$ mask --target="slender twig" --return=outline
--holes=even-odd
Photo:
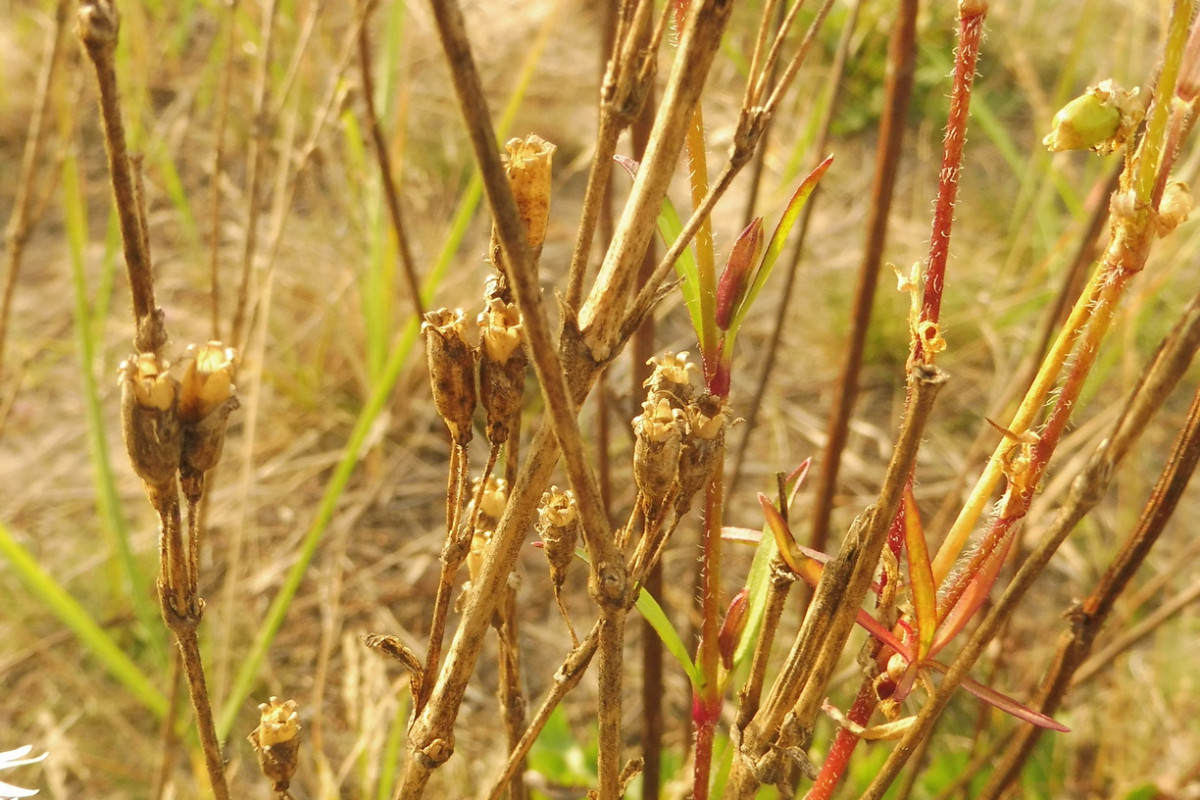
[[[214,340],[221,340],[220,305],[220,242],[222,183],[221,178],[225,168],[226,143],[225,138],[233,78],[233,58],[236,41],[236,16],[238,0],[227,0],[224,18],[225,34],[225,49],[220,87],[217,100],[217,109],[213,135],[215,139],[211,172],[210,249],[210,279],[211,335]]]
[[[51,88],[54,84],[65,39],[66,22],[71,0],[58,0],[53,27],[38,77],[25,143],[12,211],[4,233],[6,253],[5,277],[0,300],[0,376],[5,376],[4,357],[12,303],[25,247],[36,221],[33,202],[38,167],[49,128],[45,124]]]
[[[1172,453],[1140,521],[1089,598],[1071,613],[1071,636],[1060,645],[1053,665],[1040,686],[1038,708],[1044,713],[1053,714],[1064,700],[1067,689],[1082,680],[1077,674],[1090,654],[1096,637],[1111,613],[1115,602],[1153,546],[1190,476],[1200,455],[1196,441],[1200,424],[1200,395],[1196,396]],[[1184,324],[1178,327],[1156,360],[1155,366],[1136,396],[1147,402],[1164,399],[1171,389],[1162,381],[1188,364],[1200,342],[1199,315],[1195,299],[1186,314]],[[982,796],[991,798],[998,797],[1015,776],[1038,740],[1040,728],[1019,731],[996,767]]]
[[[382,181],[393,231],[397,243],[402,272],[415,315],[418,319],[424,316],[424,308],[420,295],[420,287],[401,208],[388,146],[376,111],[371,63],[368,20],[375,3],[367,2],[361,11],[365,22],[359,27],[359,58],[364,106]]]
[[[600,117],[596,140],[596,148],[585,191],[583,210],[570,264],[566,294],[567,305],[575,309],[580,303],[595,231],[609,183],[614,156],[621,131],[640,115],[646,99],[652,90],[656,61],[647,54],[655,53],[668,15],[664,8],[655,32],[650,37],[646,35],[654,4],[648,0],[640,0],[629,24],[620,26],[615,39],[616,46],[608,58],[608,66],[601,85]],[[626,0],[621,6],[624,20],[633,0]]]
[[[244,335],[253,264],[257,247],[257,230],[260,211],[258,200],[263,169],[262,163],[268,149],[270,121],[267,117],[267,110],[271,63],[273,56],[278,0],[269,0],[263,11],[261,32],[262,41],[258,50],[260,56],[256,70],[251,114],[253,133],[248,144],[247,153],[246,215],[244,221],[242,263],[236,303],[231,330],[230,340],[235,347],[244,347]]]
[[[818,481],[814,495],[811,546],[817,550],[825,550],[841,461],[858,392],[858,383],[886,239],[887,228],[901,155],[907,111],[915,74],[917,0],[903,0],[899,7],[889,46],[887,88],[887,100],[881,122],[874,180],[868,207],[867,236],[852,303],[851,327],[831,406]],[[774,348],[768,350],[768,359],[773,358]],[[774,335],[772,345],[779,339]],[[764,368],[763,385],[767,374]]]
[[[167,341],[162,311],[156,305],[150,261],[144,230],[146,223],[140,216],[132,167],[128,153],[116,78],[114,57],[119,27],[119,16],[113,0],[86,0],[80,6],[78,31],[96,71],[105,142],[131,292],[135,324],[135,348],[142,353],[159,353]]]

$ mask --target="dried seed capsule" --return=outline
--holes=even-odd
[[[1166,185],[1159,207],[1158,215],[1155,219],[1156,232],[1160,238],[1165,236],[1188,219],[1193,203],[1188,185],[1181,181],[1174,181]]]
[[[449,429],[455,444],[465,447],[472,438],[472,418],[476,403],[474,350],[465,336],[466,321],[462,310],[451,311],[445,308],[426,313],[422,329],[425,338],[431,384],[436,409]]]
[[[716,395],[704,394],[688,405],[684,412],[687,422],[687,434],[683,437],[679,461],[679,493],[676,503],[676,511],[681,516],[689,510],[694,496],[707,483],[719,461],[724,456],[725,432],[730,414],[726,401]]]
[[[683,414],[680,409],[672,407],[670,401],[663,396],[656,401],[648,400],[642,404],[643,413],[632,421],[636,437],[634,456],[634,477],[639,490],[652,509],[656,508],[673,488],[678,474],[680,450],[685,427]]]
[[[508,484],[506,480],[493,476],[489,476],[481,494],[478,477],[472,483],[472,499],[467,508],[466,516],[467,520],[475,520],[476,529],[492,529],[496,527],[505,509],[508,498]],[[476,516],[475,505],[477,497],[479,504],[478,516]]]
[[[535,264],[540,256],[548,225],[551,182],[551,167],[555,146],[534,134],[522,139],[513,138],[506,143],[507,157],[505,168],[518,208]],[[493,263],[501,273],[507,276],[507,270],[495,230],[493,231],[490,251]]]
[[[555,485],[542,495],[539,507],[539,514],[536,527],[542,539],[546,556],[549,562],[552,582],[556,592],[565,584],[567,571],[572,561],[581,525],[574,496],[570,490],[561,490]]]
[[[151,353],[137,355],[121,363],[119,368],[122,393],[122,426],[125,445],[135,471],[142,480],[156,488],[163,488],[174,479],[180,465],[182,437],[179,417],[179,382],[165,371],[168,365]]]
[[[480,387],[481,399],[487,415],[487,437],[494,446],[507,441],[519,417],[523,398],[528,358],[524,346],[524,331],[516,306],[491,296],[486,310],[480,314],[477,321],[481,332],[480,357]]]
[[[649,396],[654,399],[664,394],[676,399],[679,407],[686,405],[693,397],[694,391],[691,379],[693,374],[697,371],[697,365],[689,361],[688,351],[682,351],[677,354],[669,351],[660,356],[653,357],[646,363],[654,367],[653,374],[642,384],[649,389]]]
[[[234,384],[236,351],[214,341],[199,347],[189,346],[185,356],[188,360],[181,385],[179,405],[179,416],[183,431],[181,470],[185,493],[195,503],[202,488],[203,474],[217,464],[221,456],[229,414],[238,407]]]
[[[261,773],[273,783],[273,791],[286,792],[297,767],[299,742],[299,717],[295,700],[280,701],[277,697],[271,697],[269,703],[260,704],[260,724],[248,737],[257,754]]]

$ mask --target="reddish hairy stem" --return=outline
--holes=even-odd
[[[702,603],[702,624],[698,649],[698,665],[704,684],[698,692],[694,692],[693,709],[696,743],[693,796],[694,800],[706,800],[708,796],[714,730],[722,702],[719,683],[719,664],[718,637],[721,611],[719,598],[720,582],[721,535],[724,489],[724,459],[718,459],[714,473],[706,487],[701,581]]]
[[[987,7],[987,3],[974,3],[969,11],[960,7],[958,45],[956,50],[953,85],[932,227],[929,257],[926,266],[924,302],[920,322],[937,324],[939,319],[954,210],[966,136],[971,91],[976,69]],[[927,342],[919,337],[914,342],[914,360],[929,363],[934,355],[926,347]]]
[[[839,727],[833,743],[815,782],[805,800],[828,800],[844,774],[850,758],[861,737],[844,727]],[[867,725],[878,703],[878,697],[871,680],[864,680],[847,716],[850,721],[863,726]]]

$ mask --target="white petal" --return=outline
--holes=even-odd
[[[30,797],[38,794],[38,790],[32,790],[14,786],[0,781],[0,798],[19,798]]]
[[[2,752],[0,752],[0,762],[5,762],[21,758],[32,750],[32,745],[26,745],[24,746],[13,750]]]

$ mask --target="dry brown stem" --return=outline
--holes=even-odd
[[[255,75],[252,115],[254,133],[248,144],[246,172],[247,176],[243,250],[240,276],[230,338],[233,345],[239,349],[245,346],[244,335],[253,263],[256,252],[259,215],[258,197],[260,193],[264,155],[269,147],[269,120],[267,116],[268,91],[278,4],[277,0],[269,0],[263,10],[261,30],[264,39],[259,49],[260,56]]]
[[[167,340],[162,310],[156,304],[152,277],[150,256],[146,244],[146,220],[141,216],[131,162],[127,148],[115,70],[114,56],[119,30],[119,16],[113,0],[83,0],[78,15],[78,33],[95,68],[99,90],[99,99],[107,155],[131,292],[136,328],[134,342],[138,353],[160,353]]]
[[[410,247],[397,189],[389,150],[375,106],[374,91],[371,63],[371,54],[367,21],[374,7],[375,2],[365,2],[360,11],[363,21],[359,28],[359,59],[364,108],[382,180],[391,223],[398,247],[402,273],[416,317],[420,319],[424,314],[416,268]]]
[[[33,201],[38,168],[47,135],[46,114],[50,99],[50,92],[60,65],[70,0],[59,0],[56,7],[54,25],[38,77],[32,113],[30,117],[12,211],[5,232],[6,261],[4,283],[0,300],[0,377],[5,375],[4,358],[11,307],[25,247],[36,221],[35,207]],[[3,418],[0,414],[0,429]]]

